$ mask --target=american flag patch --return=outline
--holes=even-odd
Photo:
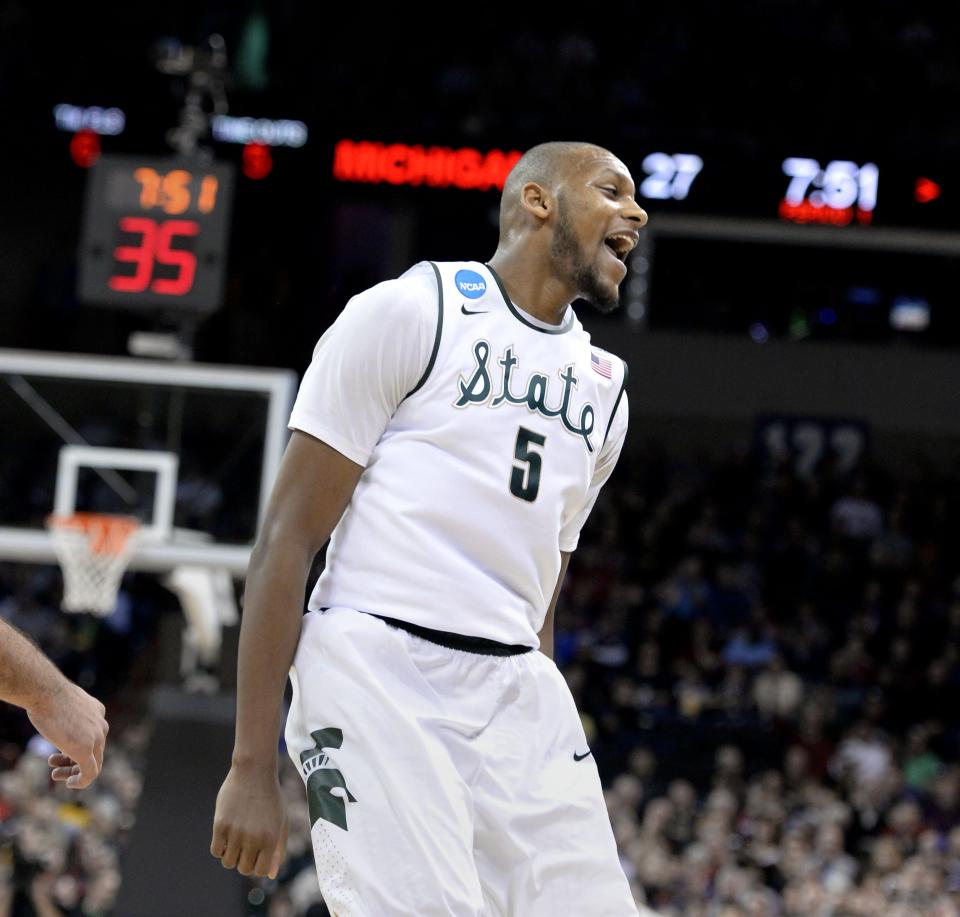
[[[600,358],[597,354],[592,352],[591,355],[591,365],[594,371],[607,379],[611,379],[612,375],[612,366],[610,361]]]

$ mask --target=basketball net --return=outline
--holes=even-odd
[[[120,582],[141,529],[139,521],[131,517],[94,513],[74,513],[66,516],[49,516],[46,522],[63,573],[64,591],[61,607],[66,612],[89,612],[102,617],[111,614],[116,606]]]

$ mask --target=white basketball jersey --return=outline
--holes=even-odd
[[[347,510],[332,535],[325,569],[312,594],[308,607],[343,606],[405,620],[425,627],[534,647],[560,571],[560,551],[574,550],[582,526],[619,455],[627,425],[626,367],[622,360],[594,347],[571,307],[559,327],[538,321],[511,302],[494,271],[480,262],[419,263],[401,276],[355,296],[317,345],[289,424],[322,440],[365,467]]]

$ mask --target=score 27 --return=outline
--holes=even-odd
[[[199,234],[199,224],[192,220],[165,220],[160,222],[148,217],[124,217],[118,222],[119,229],[123,232],[142,236],[138,245],[117,245],[112,254],[117,262],[134,264],[133,275],[114,275],[109,278],[108,285],[113,291],[141,293],[148,288],[155,293],[176,296],[190,292],[196,275],[197,258],[192,252],[171,247],[176,237],[189,238]],[[156,264],[174,267],[176,271],[173,277],[153,277]]]
[[[646,156],[641,164],[643,169],[647,174],[647,178],[640,184],[640,192],[646,199],[664,200],[671,199],[682,200],[687,197],[694,179],[703,170],[704,162],[700,156],[693,154],[669,154],[662,152],[655,152]]]

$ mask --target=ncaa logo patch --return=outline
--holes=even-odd
[[[485,294],[487,288],[485,279],[479,274],[470,270],[459,270],[455,276],[455,283],[457,288],[461,294],[470,299],[477,299],[481,297]]]

